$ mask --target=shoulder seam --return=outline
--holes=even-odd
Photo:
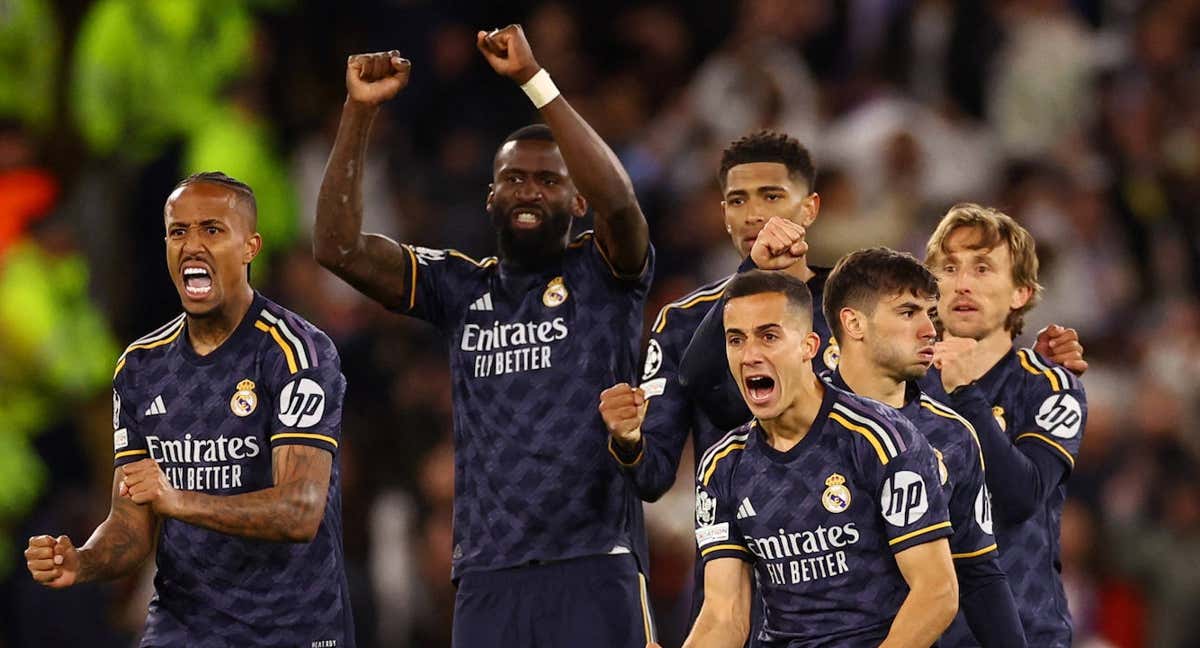
[[[732,280],[733,275],[711,286],[698,289],[664,306],[660,311],[654,322],[651,330],[655,333],[661,333],[665,328],[668,312],[673,309],[687,310],[698,304],[717,300],[721,297],[726,286]]]
[[[900,450],[896,444],[896,440],[881,427],[879,423],[839,403],[835,402],[830,413],[829,418],[848,430],[860,434],[871,444],[882,464],[886,464],[892,459],[899,455]]]
[[[936,415],[957,421],[966,428],[975,444],[977,453],[978,453],[981,467],[986,469],[981,444],[976,430],[971,423],[952,409],[923,393],[920,395],[921,405]]]
[[[1074,387],[1062,367],[1050,366],[1043,362],[1033,350],[1026,348],[1022,348],[1017,351],[1019,362],[1028,373],[1046,378],[1053,392],[1062,391]]]
[[[740,428],[730,432],[706,451],[702,457],[697,467],[697,478],[703,485],[707,485],[720,459],[737,450],[744,448],[751,432],[749,429],[739,433]]]
[[[129,353],[136,350],[150,349],[167,344],[174,340],[183,329],[186,313],[182,313],[166,324],[152,332],[137,339],[126,347],[117,360],[113,376],[117,375],[125,365]]]

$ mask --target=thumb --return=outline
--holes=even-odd
[[[57,565],[61,565],[64,563],[66,554],[73,547],[68,536],[64,535],[60,535],[55,539],[54,554],[54,563]]]

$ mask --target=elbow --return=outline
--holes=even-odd
[[[343,264],[348,255],[339,253],[338,247],[337,243],[330,239],[319,236],[315,236],[312,243],[313,256],[314,260],[323,267],[330,270],[335,270]]]
[[[959,589],[957,580],[952,573],[949,578],[942,580],[930,588],[929,595],[929,609],[935,616],[937,624],[944,629],[950,625],[959,609]]]

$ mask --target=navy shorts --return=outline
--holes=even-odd
[[[493,571],[468,573],[459,580],[454,612],[452,644],[454,648],[644,648],[655,636],[645,582],[632,554],[585,557]]]

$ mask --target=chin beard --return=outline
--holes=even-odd
[[[497,224],[497,242],[501,258],[513,262],[522,267],[538,267],[557,259],[563,252],[565,240],[569,232],[571,221],[569,216],[553,215],[538,228],[533,230],[515,230],[508,221]]]

